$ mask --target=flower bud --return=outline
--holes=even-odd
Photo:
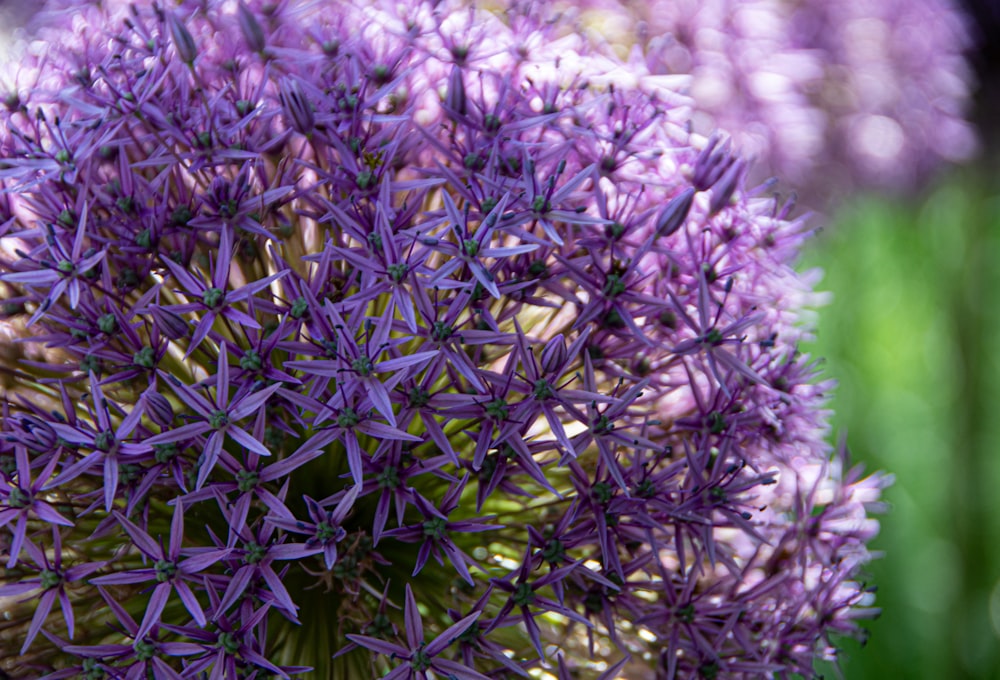
[[[53,448],[57,442],[57,437],[53,428],[47,424],[36,418],[28,417],[24,417],[20,423],[25,435],[22,441],[31,449],[37,451],[47,451]]]
[[[713,187],[710,205],[709,214],[714,215],[727,205],[741,179],[745,167],[745,163],[741,158],[731,165],[725,173]]]
[[[736,160],[734,155],[730,154],[731,140],[727,138],[723,144],[719,147],[720,136],[713,133],[706,146],[700,153],[696,159],[692,182],[698,191],[705,191],[715,184]]]
[[[552,373],[559,372],[565,366],[567,359],[567,350],[563,334],[558,334],[547,342],[542,351],[541,356],[541,367],[545,373]]]
[[[154,423],[164,428],[168,427],[172,424],[174,417],[174,412],[168,400],[161,393],[150,390],[145,394],[146,408],[146,412]]]
[[[695,192],[693,188],[688,188],[669,202],[657,218],[656,231],[657,236],[664,237],[673,234],[684,222],[690,210]]]
[[[467,111],[466,93],[461,69],[458,65],[454,65],[451,71],[448,82],[448,87],[446,95],[445,106],[449,113],[460,116],[464,116]]]
[[[285,79],[281,82],[279,93],[279,99],[289,125],[296,131],[308,136],[313,130],[315,126],[315,121],[311,105],[297,80]]]
[[[179,315],[171,311],[158,306],[152,306],[149,311],[150,311],[156,324],[162,335],[171,340],[178,340],[184,337],[188,334],[189,328],[188,323]]]
[[[175,45],[178,55],[183,62],[189,64],[193,63],[197,55],[197,47],[191,34],[177,16],[171,12],[166,13],[166,19],[171,37]]]
[[[237,12],[239,25],[247,44],[251,51],[259,53],[265,49],[266,45],[266,38],[263,28],[254,16],[252,12],[244,2],[239,2]]]

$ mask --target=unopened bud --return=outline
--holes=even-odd
[[[57,437],[53,428],[43,421],[30,417],[24,417],[21,421],[21,426],[25,434],[24,443],[31,449],[37,451],[47,451],[53,448],[57,442]]]
[[[467,109],[467,105],[465,88],[461,69],[458,65],[454,65],[449,76],[448,87],[446,95],[445,107],[450,113],[461,116],[465,116]]]
[[[191,34],[177,16],[171,12],[166,13],[166,20],[171,37],[175,45],[178,55],[183,62],[189,64],[193,63],[197,55],[197,47]]]
[[[686,219],[692,205],[695,192],[694,188],[688,188],[669,202],[657,218],[656,227],[656,233],[659,238],[671,235],[681,227]]]
[[[312,107],[297,80],[286,79],[280,84],[279,99],[284,111],[287,122],[295,130],[307,136],[314,130],[315,122]]]
[[[692,182],[698,191],[705,191],[711,187],[717,182],[737,159],[730,151],[731,147],[731,140],[727,138],[720,146],[721,137],[717,134],[713,134],[705,147],[698,156],[695,162],[694,173]]]
[[[251,51],[259,53],[265,49],[266,45],[266,37],[262,27],[249,8],[244,2],[239,2],[237,10],[237,14],[239,25],[247,44]]]
[[[745,168],[745,162],[741,159],[733,163],[713,188],[709,211],[710,215],[714,215],[728,204],[742,177],[743,172]]]
[[[189,330],[189,325],[181,316],[171,311],[158,306],[152,306],[149,311],[152,315],[157,327],[160,331],[162,335],[171,340],[178,340],[186,336]]]
[[[563,334],[558,334],[547,342],[542,351],[541,356],[541,367],[545,373],[553,373],[561,371],[565,366],[567,359],[567,350],[564,339]]]
[[[174,417],[174,412],[170,403],[163,395],[157,392],[150,390],[145,393],[146,412],[154,423],[164,428],[168,427],[172,424]]]

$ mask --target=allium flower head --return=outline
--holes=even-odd
[[[861,575],[885,476],[864,477],[826,443],[825,386],[797,347],[817,297],[790,265],[809,232],[777,198],[746,187],[747,165],[723,136],[697,137],[686,129],[690,111],[674,80],[638,72],[513,6],[502,17],[446,2],[356,3],[184,2],[166,5],[48,4],[21,60],[5,67],[9,106],[0,113],[0,278],[27,345],[45,349],[10,373],[0,439],[0,596],[19,598],[4,631],[21,652],[3,670],[18,677],[232,678],[255,677],[509,678],[548,668],[562,677],[705,678],[812,675],[814,659],[836,655],[829,635],[860,633],[856,620],[873,612]]]

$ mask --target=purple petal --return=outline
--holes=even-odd
[[[54,422],[48,424],[59,437],[71,443],[78,444],[84,444],[93,445],[94,435],[82,432],[71,426]],[[26,479],[29,477],[23,477]]]
[[[172,584],[168,582],[163,582],[156,586],[147,606],[146,611],[139,629],[134,636],[136,640],[140,640],[145,637],[155,625],[159,623],[160,617],[169,599],[169,595],[173,588]]]
[[[232,235],[231,228],[227,225],[223,225],[220,231],[220,241],[217,253],[217,257],[212,277],[212,283],[214,287],[224,291],[227,285],[229,276],[229,272],[233,251]],[[227,303],[230,298],[227,294]]]
[[[185,680],[182,676],[162,659],[158,657],[154,657],[148,662],[152,668],[153,673],[143,672],[142,665],[133,666],[125,680],[140,680],[151,676],[159,680]]]
[[[69,597],[64,588],[58,588],[60,605],[67,628],[68,635],[71,640],[74,637],[75,629],[75,617]]]
[[[325,565],[328,571],[332,570],[336,562],[338,554],[336,542],[328,541],[323,548],[324,559]]]
[[[380,639],[363,635],[347,634],[345,637],[356,644],[384,655],[402,658],[408,658],[411,654],[410,650],[405,648]]]
[[[224,615],[225,611],[241,596],[249,585],[255,571],[255,567],[251,565],[245,565],[239,569],[229,582],[225,593],[222,599],[215,608],[215,613],[214,620],[218,620],[219,617]]]
[[[264,468],[260,475],[261,481],[272,481],[286,476],[299,467],[324,454],[326,452],[321,447],[306,449],[310,442],[307,441],[305,445],[289,456],[279,461]]]
[[[218,459],[222,449],[222,444],[223,436],[218,430],[211,434],[206,443],[196,484],[196,489],[200,489],[207,480]]]
[[[119,467],[114,456],[109,455],[105,455],[103,480],[104,478],[104,493],[105,507],[106,511],[111,511],[117,491],[119,476]]]
[[[240,420],[256,412],[263,407],[266,402],[276,391],[282,387],[281,383],[276,383],[240,400],[229,412],[230,418],[234,420]]]
[[[178,569],[182,572],[189,575],[198,573],[228,556],[230,550],[226,548],[219,548],[221,549],[208,550],[201,552],[178,563]]]
[[[39,579],[36,578],[31,581],[4,585],[0,586],[0,597],[15,597],[30,592],[36,591],[40,588]]]
[[[388,518],[391,493],[387,489],[383,490],[377,503],[373,526],[372,536],[374,545],[377,545]]]
[[[32,507],[39,518],[51,524],[55,524],[63,526],[74,526],[74,522],[64,517],[45,502],[37,500],[33,502]]]
[[[415,649],[424,642],[424,635],[421,617],[417,607],[416,600],[409,583],[405,585],[405,606],[404,615],[407,641],[412,649]]]
[[[9,273],[0,275],[0,280],[7,282],[20,283],[31,285],[41,285],[50,284],[59,280],[62,278],[62,274],[55,270],[51,269],[45,269],[32,271]]]
[[[166,654],[170,656],[189,656],[204,652],[204,647],[200,644],[180,642],[162,642],[157,646]]]
[[[100,431],[107,431],[111,430],[111,425],[107,410],[106,401],[95,374],[91,371],[88,376],[91,382],[91,393]]]
[[[272,547],[268,552],[269,556],[275,559],[279,560],[300,559],[304,557],[308,557],[322,552],[322,548],[318,546],[309,546],[304,543],[297,543],[295,544],[285,544]]]
[[[467,567],[465,554],[450,541],[443,541],[442,546],[451,563],[455,568],[461,578],[467,582],[470,586],[475,586],[475,582]]]
[[[192,336],[189,347],[184,356],[185,361],[195,352],[201,343],[208,335],[214,323],[217,313],[215,310],[209,310],[199,321]]]
[[[355,428],[377,439],[387,439],[418,442],[422,442],[423,438],[408,433],[390,426],[370,420],[365,420],[358,424]]]
[[[374,407],[388,422],[390,426],[396,427],[396,420],[392,408],[390,396],[384,384],[376,379],[370,379],[363,382],[368,389],[368,396]]]
[[[545,657],[542,648],[540,631],[531,613],[525,609],[522,618],[523,620],[533,646],[541,659]]]
[[[228,403],[228,391],[230,386],[229,373],[229,366],[226,346],[226,342],[222,341],[220,345],[219,354],[217,363],[216,386],[216,406],[221,409],[225,409],[225,404]],[[228,230],[224,229],[223,232],[228,234]]]
[[[163,258],[162,263],[166,265],[174,277],[179,282],[186,292],[200,296],[205,292],[206,288],[203,284],[193,277],[185,268],[168,258]]]
[[[267,287],[273,282],[282,278],[290,272],[285,270],[248,284],[227,295],[227,302],[235,302],[243,300],[253,295]]]
[[[173,516],[171,522],[171,526],[169,542],[169,548],[167,552],[167,558],[173,561],[178,558],[183,539],[184,525],[184,518],[183,501],[178,499],[173,511]]]
[[[270,567],[265,567],[260,570],[271,592],[275,597],[282,608],[294,616],[298,608],[280,579],[274,571]]]
[[[150,569],[140,569],[142,570],[126,571],[95,577],[89,581],[96,585],[118,585],[135,584],[155,580],[155,572]]]
[[[143,415],[144,409],[136,407],[132,409],[119,426],[115,433],[117,439],[126,439],[141,421],[141,416]]]
[[[30,625],[27,634],[25,641],[19,653],[24,655],[38,633],[49,614],[57,596],[58,591],[55,588],[47,590],[41,595]]]
[[[166,431],[144,440],[145,443],[151,446],[179,441],[199,435],[212,429],[210,424],[206,422],[196,422]]]
[[[206,623],[205,615],[195,595],[189,586],[181,580],[175,580],[173,584],[175,590],[178,594],[185,607],[199,626],[204,627]]]
[[[272,455],[270,450],[262,443],[241,428],[231,425],[225,430],[229,436],[248,450],[260,456],[268,457]]]
[[[490,680],[492,679],[458,662],[446,659],[436,658],[431,662],[434,668],[439,670],[449,678],[454,678],[457,680]]]
[[[481,615],[482,612],[474,612],[455,623],[438,635],[436,639],[425,647],[426,653],[431,656],[436,656],[453,643],[475,623]]]
[[[344,441],[347,454],[348,464],[355,485],[359,486],[363,484],[363,464],[362,459],[363,453],[356,435],[352,432],[346,432]]]
[[[245,660],[249,661],[258,667],[263,668],[283,678],[288,678],[287,674],[251,648],[245,647],[241,649],[241,653]]]
[[[164,559],[167,557],[163,553],[161,547],[143,530],[129,520],[119,512],[114,512],[115,518],[139,549],[148,556],[154,559]]]
[[[76,581],[81,580],[96,571],[106,566],[106,563],[88,563],[75,565],[64,570],[64,575],[67,581]]]

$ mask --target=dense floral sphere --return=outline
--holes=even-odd
[[[5,367],[0,460],[0,592],[8,620],[0,633],[6,674],[27,678],[452,677],[752,678],[812,673],[815,659],[836,657],[830,636],[860,633],[855,620],[875,611],[861,577],[884,476],[864,477],[828,444],[824,391],[812,362],[797,351],[817,296],[791,266],[808,231],[776,197],[744,187],[747,166],[723,136],[693,137],[675,79],[637,71],[520,8],[494,15],[447,2],[254,3],[193,1],[170,5],[48,4],[20,60],[8,65],[0,153],[0,281],[20,363]]]

